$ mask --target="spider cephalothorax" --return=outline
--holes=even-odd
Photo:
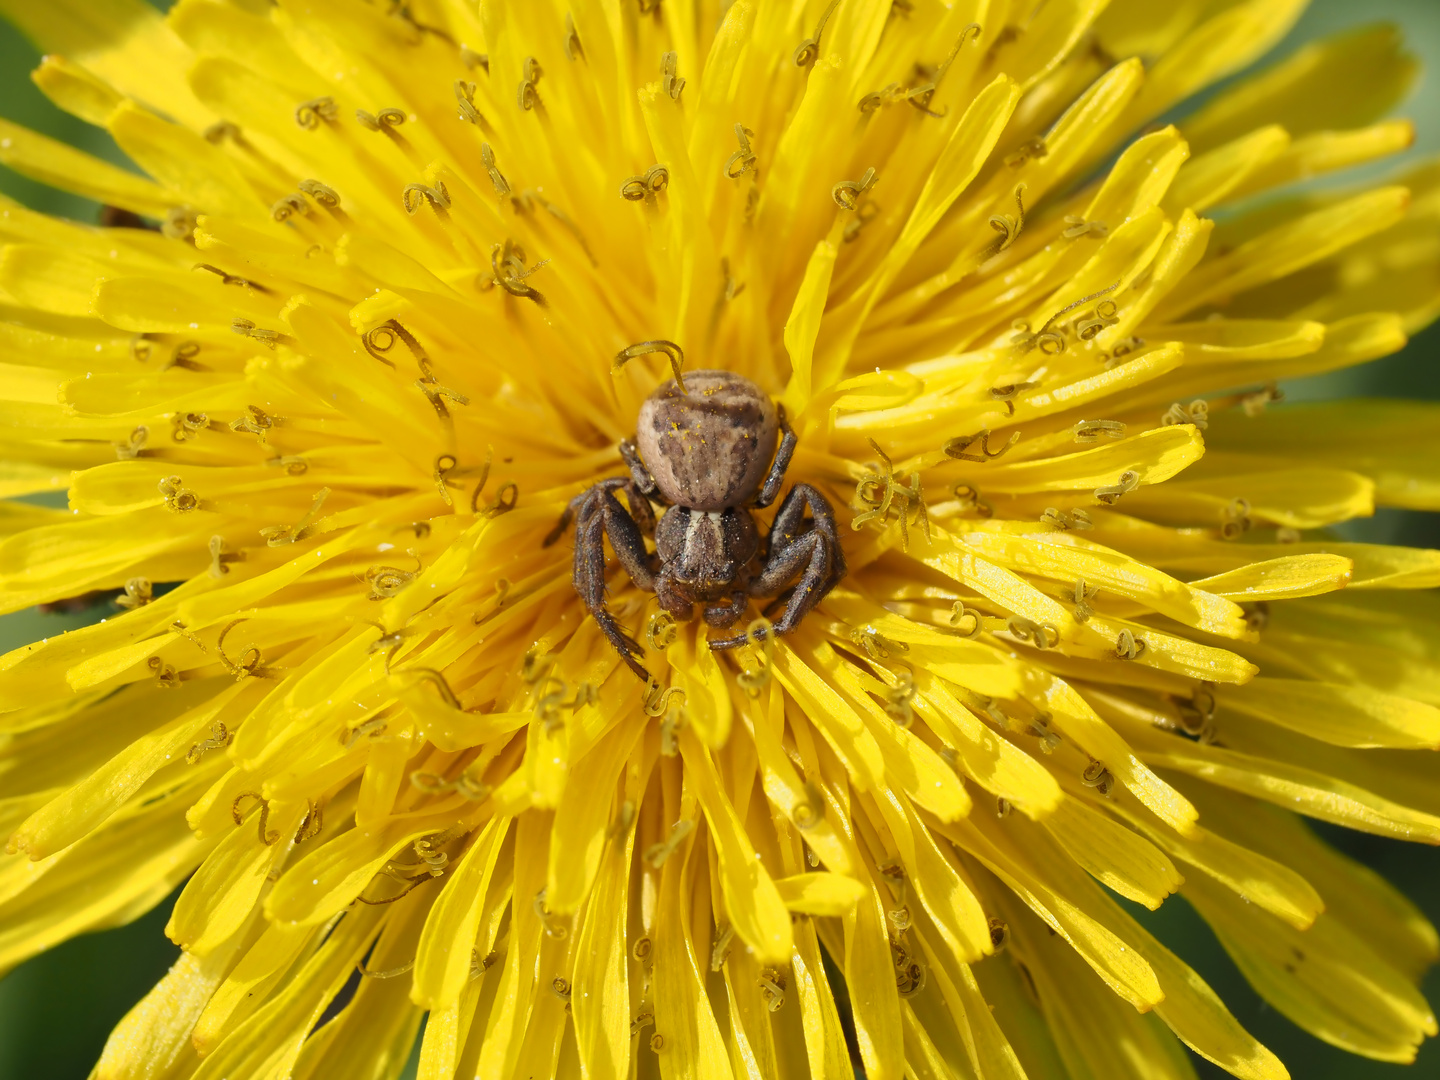
[[[683,388],[673,379],[662,384],[640,407],[635,440],[622,442],[618,449],[631,475],[604,479],[570,501],[552,540],[575,519],[574,587],[600,627],[638,676],[650,677],[638,659],[644,651],[606,609],[604,539],[607,535],[620,563],[637,587],[656,593],[660,606],[680,621],[692,619],[694,606],[701,603],[706,624],[723,628],[738,622],[752,597],[775,596],[796,582],[772,633],[785,635],[847,572],[830,503],[808,484],[795,484],[782,502],[764,542],[749,510],[770,506],[778,494],[797,442],[782,410],[751,381],[728,371],[704,370],[685,375]],[[710,641],[711,649],[735,648],[750,639],[742,635]],[[657,525],[652,502],[667,506]],[[656,540],[653,553],[645,544],[647,534]],[[628,508],[616,497],[623,490]]]

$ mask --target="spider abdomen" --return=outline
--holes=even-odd
[[[673,504],[700,511],[717,511],[746,504],[756,496],[778,444],[778,418],[774,403],[757,385],[742,376],[720,370],[701,370],[685,374],[686,392],[682,392],[673,380],[666,381],[640,407],[636,433],[637,447],[663,498]]]

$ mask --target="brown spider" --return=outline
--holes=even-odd
[[[602,631],[637,675],[648,680],[641,645],[621,628],[606,607],[604,538],[608,536],[620,564],[638,588],[656,593],[660,606],[681,622],[692,618],[694,604],[701,603],[706,624],[723,628],[736,624],[752,597],[778,596],[794,581],[772,634],[785,635],[847,574],[832,507],[815,487],[795,483],[781,503],[764,542],[749,509],[771,506],[778,494],[798,440],[780,408],[751,381],[728,371],[704,370],[685,374],[683,391],[674,379],[664,382],[640,407],[635,441],[621,441],[619,451],[631,475],[604,479],[573,499],[545,543],[549,546],[575,520],[574,588]],[[709,641],[712,649],[734,649],[752,639],[745,634]],[[668,506],[657,525],[651,501]],[[655,551],[647,550],[646,535],[654,536]],[[629,511],[616,496],[623,490]]]

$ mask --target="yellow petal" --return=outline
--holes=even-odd
[[[1317,554],[1286,556],[1253,563],[1229,572],[1190,583],[1192,587],[1238,602],[1289,599],[1322,594],[1344,588],[1351,583],[1354,561],[1337,554]]]
[[[1183,879],[1163,852],[1139,835],[1071,796],[1063,800],[1055,812],[1044,820],[1044,826],[1081,866],[1114,891],[1152,910],[1158,909],[1165,897],[1179,889]]]
[[[1217,701],[1224,706],[1335,745],[1355,747],[1388,747],[1410,749],[1440,749],[1440,709],[1417,701],[1360,687],[1278,678],[1258,678],[1243,687],[1227,688],[1217,693]]]

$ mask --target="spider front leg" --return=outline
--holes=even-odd
[[[756,508],[765,508],[772,504],[777,497],[795,450],[798,440],[790,426],[783,406],[777,404],[777,420],[782,437],[774,460],[755,501]]]
[[[832,509],[827,499],[815,488],[806,484],[797,484],[790,490],[775,517],[769,536],[769,552],[761,572],[751,580],[748,592],[753,596],[770,596],[781,592],[792,580],[799,579],[781,616],[774,624],[773,634],[780,637],[793,631],[800,621],[846,574],[846,566]],[[738,648],[750,640],[748,633],[708,643],[713,650]],[[807,509],[813,520],[804,520]]]
[[[658,559],[646,549],[641,525],[631,514],[643,505],[640,516],[654,523],[648,502],[633,487],[630,478],[612,478],[600,482],[572,501],[561,518],[561,531],[572,515],[576,520],[573,586],[602,632],[637,676],[648,681],[650,673],[637,661],[644,653],[638,642],[622,629],[606,605],[604,541],[607,535],[621,565],[636,586],[654,592]],[[627,512],[613,493],[618,489],[625,489],[633,511]]]

